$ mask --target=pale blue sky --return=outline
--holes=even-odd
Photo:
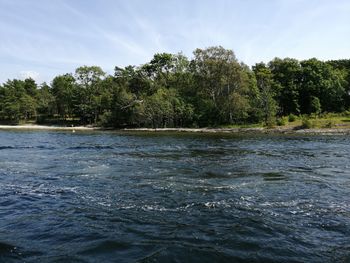
[[[350,0],[186,0],[0,0],[0,83],[9,79],[31,76],[40,82],[51,80],[55,75],[74,71],[76,67],[83,65],[98,65],[111,74],[115,66],[137,65],[149,61],[154,53],[161,52],[177,53],[181,51],[191,58],[194,48],[203,48],[214,45],[221,45],[229,49],[233,49],[238,59],[250,65],[262,61],[267,62],[276,57],[293,57],[299,59],[315,57],[325,60],[329,59],[350,58]]]

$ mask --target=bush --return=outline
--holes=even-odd
[[[292,114],[291,113],[288,117],[288,122],[292,122],[296,121],[297,117],[296,115]]]
[[[302,121],[302,123],[301,128],[304,129],[310,129],[315,127],[315,125],[310,119],[304,118]]]
[[[276,120],[276,124],[279,126],[284,126],[286,123],[284,118],[279,118]]]
[[[112,113],[110,112],[104,112],[100,117],[99,124],[100,126],[105,127],[110,127],[112,123],[111,124],[112,120]]]
[[[335,122],[332,120],[328,120],[324,126],[324,128],[331,128],[335,126]]]
[[[314,96],[311,97],[310,105],[310,109],[311,113],[314,113],[317,117],[322,112],[321,108],[321,104],[319,98]]]
[[[346,110],[348,111],[344,111],[342,114],[343,117],[350,117],[350,110]]]
[[[272,129],[275,128],[276,122],[275,120],[271,118],[271,119],[268,120],[265,125],[266,125],[268,129]]]

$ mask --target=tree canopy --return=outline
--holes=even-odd
[[[12,123],[31,120],[41,122],[59,121],[65,123],[72,122],[113,127],[197,127],[262,122],[268,125],[273,124],[277,118],[291,114],[319,114],[323,112],[339,112],[350,109],[350,60],[321,61],[315,58],[302,61],[290,58],[276,58],[268,63],[258,63],[251,68],[238,61],[233,51],[218,46],[194,50],[191,60],[182,54],[158,53],[148,62],[139,66],[115,67],[114,75],[108,75],[99,66],[84,66],[77,68],[75,72],[56,76],[51,83],[38,84],[32,79],[19,80],[14,79],[0,85],[0,121]]]

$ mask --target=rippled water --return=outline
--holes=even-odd
[[[350,260],[350,137],[343,136],[261,136],[166,134],[146,134],[35,132],[0,131],[0,262],[11,262],[202,262],[346,262]]]

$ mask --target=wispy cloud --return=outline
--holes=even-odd
[[[36,81],[39,81],[40,79],[40,74],[38,72],[27,70],[29,71],[21,71],[19,74],[19,79],[25,80],[26,79],[31,78]]]
[[[53,75],[72,71],[80,65],[98,65],[111,72],[115,66],[137,65],[149,61],[156,52],[175,52],[183,51],[185,55],[191,56],[192,51],[197,47],[202,48],[214,45],[220,45],[234,50],[238,58],[251,65],[257,62],[270,60],[275,56],[291,56],[302,59],[314,56],[324,59],[350,57],[350,51],[348,47],[350,32],[350,2],[346,0],[329,1],[325,0],[312,1],[306,0],[273,0],[269,1],[251,0],[244,1],[234,0],[218,0],[214,2],[210,0],[173,0],[163,1],[151,0],[147,1],[139,0],[105,0],[97,2],[92,0],[61,0],[57,1],[35,0],[0,0],[0,83],[9,78],[18,77],[19,72],[28,70],[38,72],[42,81],[49,81]]]

